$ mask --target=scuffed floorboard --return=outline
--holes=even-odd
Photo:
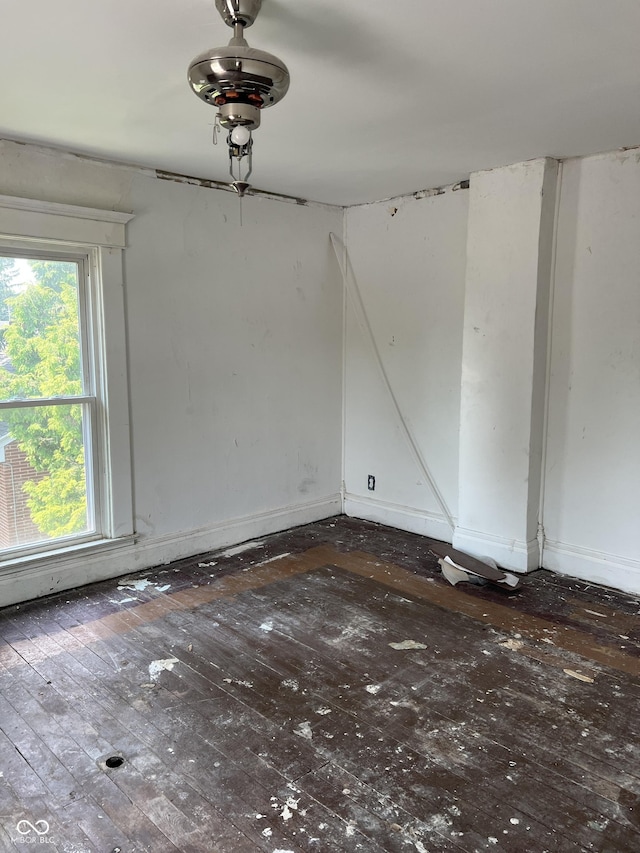
[[[366,522],[338,517],[231,549],[0,611],[0,851],[23,850],[28,846],[74,853],[152,851],[156,853],[217,853],[325,851],[379,853],[598,851],[628,853],[640,851],[640,663],[639,602],[634,598],[539,572],[525,578],[519,593],[445,583],[428,551],[429,540]]]

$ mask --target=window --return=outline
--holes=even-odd
[[[94,385],[95,365],[88,338],[85,257],[42,255],[19,256],[15,252],[8,256],[0,253],[0,433],[3,451],[0,460],[0,548],[4,549],[64,538],[91,535],[100,532],[94,487],[97,398]]]
[[[130,215],[0,196],[0,560],[6,561],[49,555],[61,550],[112,542],[132,534],[131,487],[128,424],[121,249],[124,244],[124,226]]]

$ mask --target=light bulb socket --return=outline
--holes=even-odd
[[[229,130],[239,125],[245,126],[250,131],[259,127],[261,115],[259,109],[255,106],[251,104],[230,101],[224,104],[219,107],[219,120],[222,127]]]

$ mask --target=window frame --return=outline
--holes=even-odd
[[[0,569],[22,562],[50,557],[70,550],[129,542],[133,534],[132,476],[124,301],[123,252],[126,245],[126,225],[133,218],[131,214],[0,195],[0,245],[4,253],[78,262],[79,316],[85,332],[81,336],[83,352],[83,396],[53,399],[53,405],[81,403],[89,409],[90,429],[95,432],[84,452],[90,454],[91,470],[87,484],[87,501],[93,503],[94,529],[88,532],[3,550],[0,554]],[[27,400],[18,404],[22,406],[51,404],[50,400]]]

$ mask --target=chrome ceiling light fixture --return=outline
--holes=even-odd
[[[261,110],[275,104],[283,98],[289,87],[289,73],[284,63],[272,54],[250,47],[244,37],[244,29],[252,25],[261,7],[262,0],[216,0],[216,6],[226,24],[233,28],[234,34],[227,46],[210,49],[199,55],[191,63],[188,70],[188,80],[194,92],[207,103],[218,108],[214,126],[214,145],[220,128],[226,130],[230,165],[231,186],[242,198],[249,186],[248,180],[252,169],[253,132],[260,124]]]

